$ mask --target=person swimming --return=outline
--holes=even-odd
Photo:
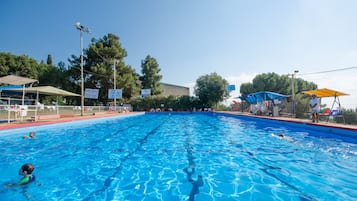
[[[277,135],[273,133],[272,134],[273,137],[277,137],[277,138],[291,142],[295,141],[290,137],[283,134],[282,133]]]
[[[5,185],[8,189],[9,187],[22,186],[28,184],[34,181],[35,181],[35,175],[32,174],[35,168],[34,167],[32,164],[23,164],[19,170],[19,175],[23,175],[23,177],[16,183],[10,183]]]
[[[19,186],[20,185],[24,185],[29,183],[35,181],[35,175],[32,174],[33,170],[34,170],[34,166],[31,164],[24,164],[24,166],[23,164],[19,170],[19,174],[24,176],[19,180],[20,181],[16,184]]]
[[[36,138],[36,136],[35,132],[30,132],[28,136],[25,135],[21,137],[24,139],[31,138],[32,139]]]

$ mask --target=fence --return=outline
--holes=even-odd
[[[9,123],[13,121],[34,121],[39,120],[41,116],[54,117],[58,118],[62,117],[81,116],[81,106],[69,106],[47,105],[40,104],[36,105],[22,105],[0,104],[0,122],[7,122]],[[110,106],[84,106],[84,116],[88,115],[92,115],[96,113],[107,112],[111,111],[114,112],[121,112],[132,111],[131,105],[125,105],[123,106],[116,106],[118,107]]]

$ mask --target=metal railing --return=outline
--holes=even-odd
[[[6,105],[2,104],[0,107],[0,122],[4,123],[5,122],[9,123],[15,121],[32,121],[36,120],[36,116],[54,115],[58,115],[60,117],[81,116],[81,106],[69,106],[47,105],[40,104],[36,105]],[[109,112],[128,112],[133,110],[129,104],[124,106],[118,106],[114,108],[113,106],[84,106],[84,116],[88,115],[92,115],[96,113]]]

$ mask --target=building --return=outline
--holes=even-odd
[[[163,92],[159,95],[166,96],[189,96],[190,94],[189,87],[180,86],[171,84],[164,83],[160,83],[162,91]]]

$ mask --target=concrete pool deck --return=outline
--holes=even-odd
[[[36,126],[52,124],[59,123],[76,121],[100,118],[119,116],[123,116],[131,114],[137,114],[143,112],[131,112],[121,113],[107,112],[93,115],[79,116],[72,116],[59,118],[49,119],[45,119],[37,121],[22,121],[24,122],[19,121],[9,123],[5,122],[0,124],[0,131],[8,129],[20,128],[32,126]],[[254,115],[247,113],[236,112],[224,111],[214,111],[218,113],[227,114],[241,116],[245,116],[260,119],[267,119],[285,122],[297,123],[301,124],[318,126],[322,127],[335,128],[343,129],[357,132],[357,125],[349,125],[332,123],[324,121],[320,121],[319,123],[313,123],[309,120],[305,119],[301,119],[285,117],[278,117],[264,116]]]

